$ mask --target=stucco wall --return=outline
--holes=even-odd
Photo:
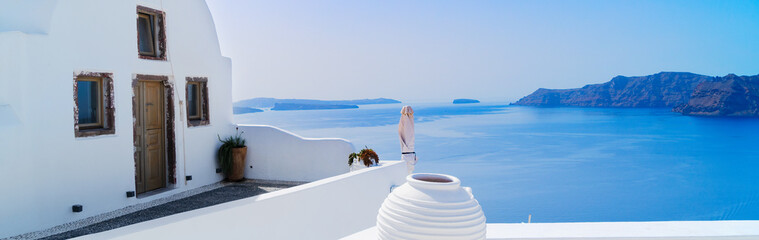
[[[247,142],[248,149],[246,158],[247,164],[245,177],[249,179],[259,179],[293,181],[313,181],[349,172],[347,161],[348,154],[355,151],[353,145],[344,139],[328,138],[303,138],[287,131],[272,126],[256,125],[240,125],[239,128]]]
[[[379,208],[390,191],[391,186],[404,184],[406,175],[405,163],[398,161],[384,161],[381,166],[359,170],[291,188],[271,193],[170,216],[109,231],[82,237],[82,239],[337,239],[365,229],[375,225],[376,217]]]
[[[0,6],[15,6],[13,7],[0,7],[0,32],[13,31],[17,31],[27,33],[40,34],[44,34],[48,32],[50,28],[50,22],[53,10],[54,10],[59,0],[37,0],[33,1],[17,0],[0,0]]]
[[[759,221],[661,221],[659,222],[585,222],[563,223],[505,223],[487,224],[487,240],[516,240],[521,239],[542,240],[660,240],[738,240],[759,239]],[[378,235],[377,228],[373,227],[340,239],[343,240],[353,240],[376,239]]]
[[[23,96],[24,89],[20,89],[20,81],[13,81],[16,79],[23,79],[27,61],[25,54],[26,42],[28,35],[17,31],[11,32],[0,32],[0,54],[0,70],[0,98],[0,128],[14,126],[18,123],[18,118],[16,112],[10,104],[17,102],[17,98]],[[9,140],[10,132],[6,132],[12,129],[0,129],[1,133],[8,136],[4,137],[0,134],[0,141]]]
[[[0,91],[4,108],[12,109],[19,124],[0,128],[0,203],[0,238],[38,230],[81,219],[134,204],[148,201],[167,194],[141,198],[126,198],[126,191],[135,191],[132,97],[132,82],[134,74],[166,75],[173,82],[175,89],[174,105],[177,166],[177,184],[167,186],[175,192],[216,182],[223,178],[216,173],[215,152],[219,144],[216,134],[227,135],[233,133],[231,98],[231,61],[221,55],[211,15],[203,0],[139,0],[135,1],[69,0],[65,1],[43,1],[42,7],[54,6],[53,11],[17,10],[24,12],[50,12],[50,16],[24,16],[32,19],[28,28],[22,23],[0,29]],[[75,139],[74,131],[72,74],[81,71],[114,73],[115,134]],[[143,60],[137,57],[136,8],[138,4],[166,12],[166,25],[168,61]],[[208,77],[210,113],[210,125],[188,128],[184,109],[185,91],[185,78],[189,77]],[[3,1],[3,12],[30,7],[23,1],[7,1]],[[70,207],[76,203],[84,206],[84,212],[73,213]],[[184,182],[185,175],[193,175],[193,181]]]

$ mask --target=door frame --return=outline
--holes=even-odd
[[[137,144],[137,119],[136,114],[138,110],[138,106],[139,100],[135,97],[141,81],[154,81],[163,83],[164,89],[164,119],[165,123],[164,130],[164,147],[166,167],[166,188],[176,184],[176,152],[175,133],[174,84],[170,81],[168,76],[160,75],[156,75],[134,74],[132,84],[132,103],[133,109],[132,113],[133,123],[133,146]],[[136,147],[134,147],[134,165],[135,177],[140,170],[136,168],[139,157]],[[136,192],[136,178],[134,185]]]

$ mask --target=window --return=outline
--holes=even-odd
[[[75,118],[75,133],[76,137],[84,137],[115,133],[113,125],[114,121],[113,101],[112,90],[112,74],[108,73],[99,73],[83,72],[74,76],[74,100],[75,106],[74,110]]]
[[[137,21],[138,28],[138,32],[139,40],[138,44],[139,52],[142,55],[151,56],[155,57],[155,49],[156,45],[154,39],[155,34],[154,31],[154,20],[153,16],[148,14],[142,13],[138,13],[138,23]]]
[[[187,77],[186,92],[187,114],[188,126],[192,127],[193,126],[208,125],[209,123],[207,87],[207,78],[203,77]]]
[[[191,120],[196,120],[201,119],[200,101],[199,98],[200,92],[199,90],[200,86],[200,82],[189,82],[187,88],[188,86],[187,93],[188,117]]]
[[[102,100],[102,78],[82,77],[77,80],[78,119],[79,128],[82,129],[103,128],[103,123],[102,118],[103,113]]]
[[[138,49],[139,57],[143,59],[160,60],[166,60],[165,49],[166,44],[165,37],[164,12],[145,7],[138,6],[137,11],[137,23]]]

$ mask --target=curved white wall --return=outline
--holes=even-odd
[[[328,138],[303,138],[294,134],[272,126],[260,125],[239,125],[239,130],[243,132],[243,136],[246,140],[248,146],[245,177],[249,179],[260,179],[290,181],[313,181],[349,172],[349,167],[347,163],[347,156],[355,150],[352,144],[344,139]]]

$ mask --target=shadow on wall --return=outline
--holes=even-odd
[[[0,104],[0,127],[14,126],[15,125],[19,124],[19,121],[10,105],[5,104]]]
[[[53,14],[58,1],[56,0],[41,0],[29,1],[7,0],[0,0],[0,6],[15,6],[8,8],[0,8],[0,32],[7,32],[16,31],[33,34],[45,34],[49,31]]]

